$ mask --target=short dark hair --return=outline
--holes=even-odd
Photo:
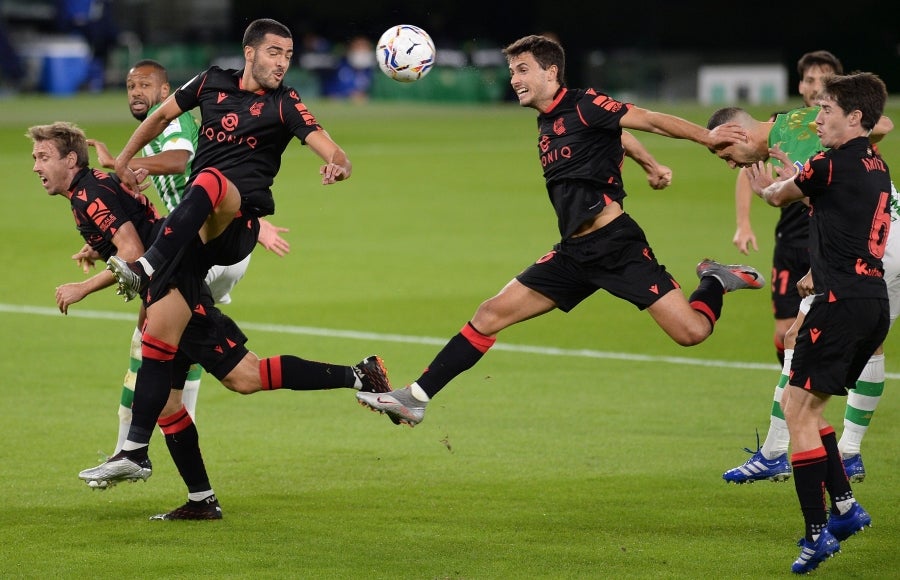
[[[151,59],[142,59],[133,64],[132,69],[134,69],[146,67],[154,69],[160,76],[164,83],[168,83],[168,78],[167,69],[158,61]]]
[[[503,49],[503,53],[507,59],[526,53],[531,53],[544,71],[555,64],[558,70],[557,80],[561,86],[565,86],[565,53],[562,45],[549,37],[538,35],[530,35],[519,39]]]
[[[822,66],[827,66],[833,69],[834,74],[843,74],[843,67],[841,61],[832,53],[826,50],[818,50],[809,52],[801,56],[797,63],[797,69],[801,79],[810,67],[817,65]]]
[[[76,165],[80,168],[88,167],[89,157],[85,133],[74,124],[66,122],[55,122],[48,125],[40,125],[29,127],[25,135],[34,142],[51,141],[62,158],[74,151],[77,157]]]
[[[710,117],[707,124],[707,129],[711,130],[721,125],[735,121],[742,117],[748,115],[747,111],[739,107],[725,107],[717,110]]]
[[[864,129],[871,130],[882,116],[888,95],[884,82],[876,74],[865,72],[857,72],[847,75],[836,75],[826,78],[821,97],[831,97],[846,115],[855,110],[859,110],[862,115],[861,124]]]
[[[273,19],[264,18],[255,20],[249,24],[244,33],[242,46],[249,46],[253,48],[258,48],[267,34],[272,34],[284,38],[293,38],[290,30],[284,25]]]

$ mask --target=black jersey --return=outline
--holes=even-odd
[[[117,249],[113,243],[112,238],[123,224],[132,222],[143,244],[148,247],[155,237],[158,224],[162,224],[160,216],[148,197],[143,194],[132,194],[123,189],[116,178],[100,171],[84,168],[75,177],[69,188],[68,194],[77,229],[84,239],[105,261],[117,253]]]
[[[570,89],[562,88],[549,109],[538,116],[539,139],[538,149],[550,200],[557,214],[560,234],[565,239],[575,233],[580,225],[600,213],[606,205],[613,201],[622,201],[626,194],[623,188],[621,170],[624,154],[621,138],[622,131],[619,122],[630,106],[592,89]]]
[[[808,248],[809,244],[809,216],[808,207],[800,201],[781,208],[779,219],[775,227],[775,231],[776,241],[781,244],[792,247]]]
[[[865,137],[857,137],[840,146],[818,154],[808,160],[794,182],[810,200],[810,248],[812,273],[816,291],[829,301],[850,297],[869,298],[887,298],[882,261],[890,225],[890,205],[891,180],[887,166]]]
[[[191,80],[175,92],[175,99],[180,108],[185,111],[200,106],[201,123],[198,148],[192,164],[193,170],[192,179],[204,168],[213,167],[222,172],[238,189],[242,198],[242,211],[257,216],[264,216],[274,213],[275,205],[270,188],[280,167],[282,154],[293,136],[303,142],[310,133],[322,129],[293,88],[283,86],[271,91],[250,92],[242,89],[242,71],[213,66]]]

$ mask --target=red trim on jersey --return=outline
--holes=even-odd
[[[567,88],[562,87],[558,92],[553,101],[546,111],[542,112],[546,114],[551,112],[560,102],[567,93]]]
[[[206,81],[208,79],[208,75],[204,75],[201,81],[200,81],[196,95],[199,99],[199,96],[202,91]]]
[[[481,353],[485,353],[493,346],[496,341],[496,336],[487,336],[482,334],[475,329],[470,323],[466,323],[460,331],[463,337],[467,339],[473,347]]]
[[[164,435],[176,434],[188,428],[193,422],[190,415],[183,405],[178,411],[164,417],[159,417],[158,424]]]
[[[147,359],[161,361],[168,361],[173,360],[177,351],[177,346],[171,345],[148,334],[144,333],[141,340],[141,350],[142,358]]]
[[[272,390],[281,388],[282,384],[282,372],[281,357],[277,356],[261,360],[259,367],[260,378],[263,390]]]

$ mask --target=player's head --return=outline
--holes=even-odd
[[[137,120],[142,121],[147,117],[150,108],[160,103],[169,96],[170,88],[166,69],[161,63],[150,59],[139,60],[129,71],[126,80],[126,89],[131,113]]]
[[[822,89],[824,78],[837,74],[843,74],[843,67],[841,61],[833,54],[826,50],[817,50],[803,54],[797,62],[797,69],[799,76],[798,92],[803,99],[806,106],[812,106],[818,94]]]
[[[748,138],[747,142],[740,142],[732,144],[717,150],[708,149],[714,154],[725,162],[733,169],[737,167],[745,167],[768,158],[768,147],[767,132],[755,130],[762,125],[744,109],[737,107],[728,107],[719,109],[712,114],[707,124],[707,129],[712,130],[723,124],[737,124],[747,130]]]
[[[817,127],[824,146],[835,147],[847,140],[838,135],[842,127],[849,127],[847,137],[856,137],[857,127],[867,134],[875,126],[882,115],[888,94],[885,84],[877,75],[866,72],[859,72],[847,75],[837,75],[827,78],[819,98],[822,109],[816,119]],[[840,109],[840,114],[834,109]]]
[[[245,75],[245,80],[250,80],[261,89],[272,90],[279,87],[289,66],[293,53],[293,44],[291,32],[286,26],[272,19],[259,19],[252,22],[245,31],[243,42],[243,49],[246,62]],[[258,87],[244,87],[248,90],[254,90]],[[246,74],[248,70],[250,74],[248,79]]]
[[[517,95],[522,106],[534,106],[554,97],[557,88],[565,86],[565,53],[561,44],[545,36],[529,35],[514,42],[503,49],[509,65],[511,84]]]
[[[84,132],[73,124],[65,122],[57,122],[47,125],[31,126],[25,135],[33,141],[33,171],[40,176],[43,187],[52,195],[66,192],[75,174],[89,164],[88,149]]]

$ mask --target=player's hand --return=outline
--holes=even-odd
[[[56,303],[61,313],[66,314],[69,306],[80,301],[86,296],[86,292],[82,283],[67,283],[56,288]]]
[[[775,169],[779,181],[783,181],[792,178],[798,173],[798,169],[784,152],[783,152],[777,144],[775,147],[769,149],[769,155],[780,162],[781,166]]]
[[[116,174],[120,179],[120,185],[128,192],[134,196],[146,190],[151,184],[151,182],[146,180],[149,175],[149,170],[145,168],[140,168],[136,170],[127,169],[128,175],[134,178],[135,185],[131,186],[126,184],[121,178],[121,176],[117,171]]]
[[[138,179],[136,172],[128,167],[128,160],[123,161],[117,158],[116,159],[114,165],[114,171],[118,177],[123,187],[130,192],[134,193],[140,191],[138,185],[142,180]]]
[[[762,191],[776,181],[772,177],[773,170],[772,165],[763,161],[759,161],[746,167],[747,175],[748,175],[751,187],[756,194],[762,196]]]
[[[71,257],[86,275],[95,267],[95,262],[101,259],[101,257],[90,245],[86,244],[76,253]]]
[[[812,276],[811,270],[799,280],[796,285],[799,294],[802,299],[816,293]]]
[[[138,182],[138,191],[142,192],[146,190],[151,184],[151,182],[146,180],[149,175],[149,170],[145,168],[139,168],[133,172]]]
[[[86,141],[88,146],[94,147],[96,149],[99,163],[102,167],[109,169],[115,168],[115,158],[113,157],[104,143],[95,139],[87,139]]]
[[[749,251],[751,247],[754,251],[758,251],[758,246],[756,238],[752,228],[746,227],[738,227],[735,233],[732,241],[735,247],[744,255],[749,255]]]
[[[350,172],[347,167],[334,163],[328,163],[322,166],[321,165],[319,172],[322,177],[322,184],[326,185],[345,180],[350,177]]]
[[[647,172],[647,180],[652,189],[657,190],[661,190],[669,186],[672,181],[672,171],[669,167],[662,165],[658,165],[651,171]]]
[[[281,257],[285,256],[290,250],[290,245],[288,241],[281,237],[281,233],[289,232],[290,229],[276,226],[264,219],[260,219],[260,230],[258,238],[258,243],[263,246],[266,250],[270,251]]]
[[[705,145],[709,148],[714,150],[718,150],[737,143],[747,142],[749,139],[747,132],[740,124],[734,123],[728,123],[717,126],[707,133]]]

